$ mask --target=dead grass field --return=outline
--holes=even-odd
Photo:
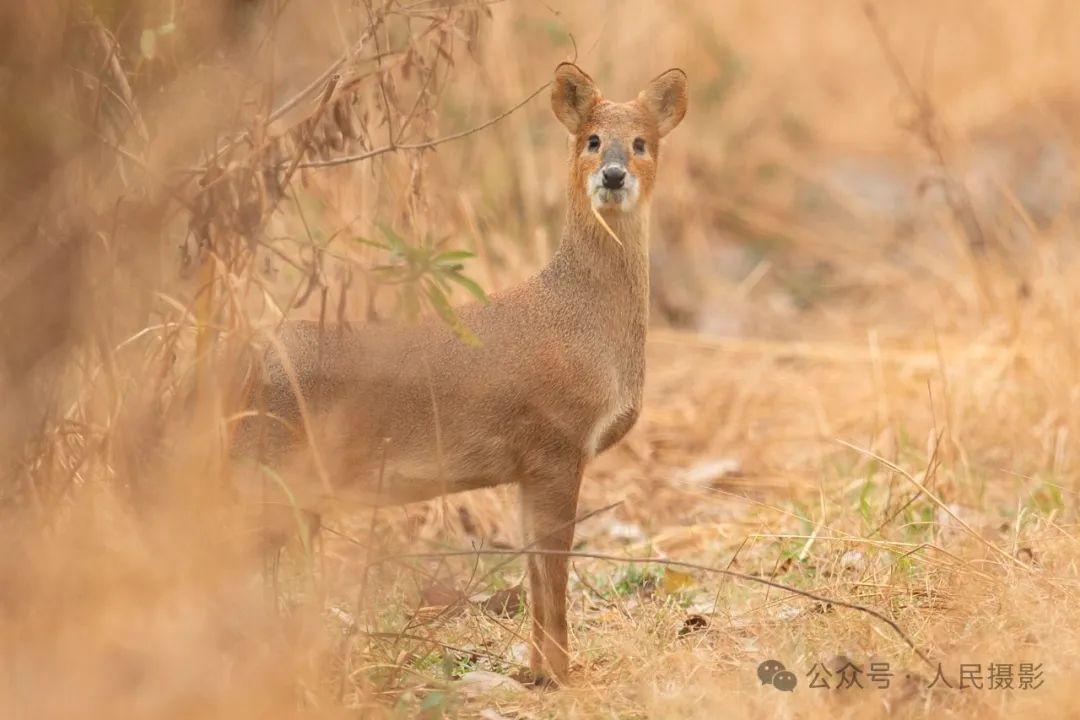
[[[1059,0],[886,0],[866,7],[852,0],[649,2],[250,2],[228,11],[195,1],[23,4],[0,10],[5,50],[3,131],[0,365],[0,506],[0,717],[669,718],[1077,717],[1073,673],[1080,673],[1080,474],[1080,252],[1077,166],[1080,5]],[[516,494],[502,489],[329,519],[314,547],[293,544],[274,567],[262,568],[222,487],[224,410],[212,403],[177,421],[175,387],[206,369],[196,357],[211,337],[240,346],[281,316],[400,315],[400,294],[373,281],[387,254],[356,238],[377,239],[383,222],[418,247],[436,240],[476,253],[464,271],[490,292],[535,272],[557,244],[563,213],[565,133],[551,115],[544,86],[557,62],[574,57],[614,99],[630,98],[655,73],[679,65],[690,75],[690,114],[665,143],[653,214],[653,301],[645,411],[632,433],[586,472],[571,580],[572,687],[529,690],[512,681],[525,656]],[[392,149],[338,168],[296,167],[280,199],[245,215],[243,199],[207,204],[206,154],[242,128],[256,140],[222,155],[243,168],[259,138],[288,134],[318,113],[318,89],[268,124],[266,114],[307,85],[364,36],[341,77],[356,80],[364,140],[338,148],[324,135],[294,136],[334,157],[369,152],[395,137],[430,149]],[[860,668],[862,689],[809,687],[844,657]],[[759,662],[780,660],[799,680],[790,694],[758,682]],[[865,612],[705,569],[729,570],[879,612],[905,635]],[[290,145],[284,157],[319,161]],[[215,242],[199,248],[200,226]]]

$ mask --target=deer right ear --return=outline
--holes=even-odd
[[[663,137],[681,122],[687,111],[687,78],[684,71],[674,67],[653,79],[646,88],[639,94],[637,102],[647,109],[657,120],[659,136]]]
[[[570,133],[576,135],[592,107],[600,100],[601,95],[592,78],[572,63],[564,62],[556,68],[551,97],[551,103],[554,114]]]

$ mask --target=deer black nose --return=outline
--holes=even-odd
[[[614,190],[623,188],[626,172],[622,167],[613,165],[604,168],[602,175],[604,188]]]

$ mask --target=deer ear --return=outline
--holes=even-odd
[[[675,68],[667,71],[653,79],[637,98],[637,102],[653,115],[657,119],[659,135],[663,137],[678,125],[686,114],[688,102],[687,87],[687,76],[683,70]]]
[[[552,110],[561,123],[573,134],[577,134],[588,113],[600,99],[600,93],[592,78],[574,64],[565,62],[556,67],[551,96]]]

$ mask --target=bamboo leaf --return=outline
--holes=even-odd
[[[473,280],[457,272],[446,273],[446,277],[461,285],[472,295],[485,304],[491,301],[481,286]]]
[[[438,253],[435,257],[435,261],[440,264],[445,263],[457,263],[458,261],[475,258],[475,254],[469,251],[461,250]]]
[[[460,320],[443,292],[436,283],[430,281],[426,283],[427,296],[433,308],[440,317],[461,340],[467,344],[474,346],[480,346],[482,342]]]
[[[400,253],[402,255],[408,255],[408,247],[404,240],[391,228],[387,225],[383,223],[378,223],[377,227],[386,239],[392,251]]]
[[[384,250],[389,251],[392,249],[388,244],[373,240],[360,236],[354,236],[353,238],[356,242]]]
[[[445,277],[447,273],[435,271],[431,273],[431,277],[439,286],[444,293],[451,293],[451,288]]]

